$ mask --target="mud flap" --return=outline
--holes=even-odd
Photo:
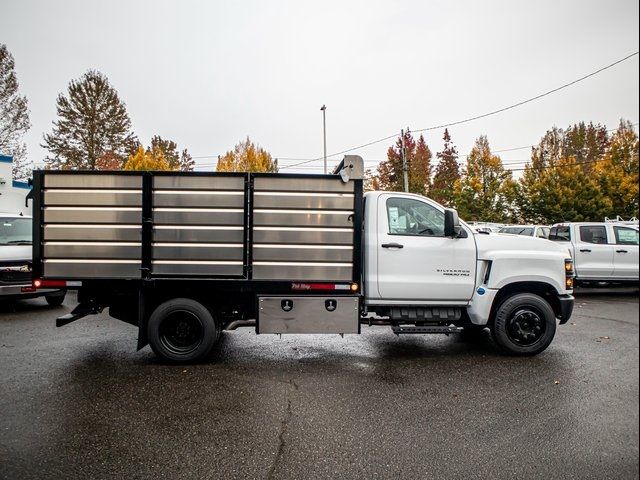
[[[138,336],[137,349],[138,351],[145,347],[148,343],[147,330],[147,318],[146,311],[145,298],[142,288],[139,292],[138,305],[138,319],[137,323],[139,328]]]

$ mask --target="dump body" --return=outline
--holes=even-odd
[[[360,283],[361,273],[360,246],[362,210],[362,179],[345,181],[338,175],[301,175],[229,173],[121,172],[66,172],[36,171],[34,175],[34,269],[36,278],[73,281],[106,280],[199,279],[293,283],[308,282],[327,282]]]

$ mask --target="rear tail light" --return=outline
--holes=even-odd
[[[350,291],[354,293],[358,291],[359,287],[357,283],[346,284],[324,283],[293,283],[290,288],[295,291]]]
[[[49,288],[67,288],[67,280],[57,280],[37,279],[33,279],[32,285],[34,289]]]

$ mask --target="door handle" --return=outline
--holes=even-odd
[[[616,250],[616,253],[628,253],[628,251],[626,250],[622,250],[622,249],[620,250]]]
[[[403,246],[402,244],[394,243],[387,243],[385,244],[381,244],[382,248],[396,248],[400,249],[404,247]]]
[[[591,253],[591,249],[581,249],[580,252],[585,253]]]

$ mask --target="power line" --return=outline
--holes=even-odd
[[[474,121],[479,119],[484,118],[513,109],[552,94],[569,87],[596,75],[617,65],[639,54],[640,50],[633,53],[570,82],[537,95],[508,106],[503,107],[489,112],[449,123],[433,126],[412,131],[416,133],[444,128]],[[328,155],[330,157],[343,154],[385,141],[396,137],[398,133],[382,138],[357,146]],[[298,164],[311,163],[309,161]]]
[[[323,161],[323,158],[314,158],[280,157],[274,157],[279,162],[283,160],[287,161],[304,160],[304,162],[287,165],[279,165],[279,169],[285,169],[299,167],[314,162]],[[492,154],[504,153],[508,152],[534,148],[539,146],[539,144],[532,144],[534,145],[529,145],[492,150]],[[386,161],[389,159],[374,159],[368,158],[364,160],[364,164],[378,164]],[[529,162],[531,160],[521,160],[511,159],[511,162],[503,162],[503,165]],[[217,166],[217,161],[216,163],[196,164],[196,167],[201,168],[213,167]],[[607,133],[617,131],[619,127],[615,127],[606,130]],[[458,159],[464,159],[468,158],[469,154],[465,155],[460,155]],[[322,166],[310,166],[309,169],[322,168]],[[640,125],[640,121],[630,125],[633,127]],[[437,159],[432,162],[434,166],[439,163]],[[191,157],[194,158],[210,158],[207,156],[202,156],[200,157]]]

